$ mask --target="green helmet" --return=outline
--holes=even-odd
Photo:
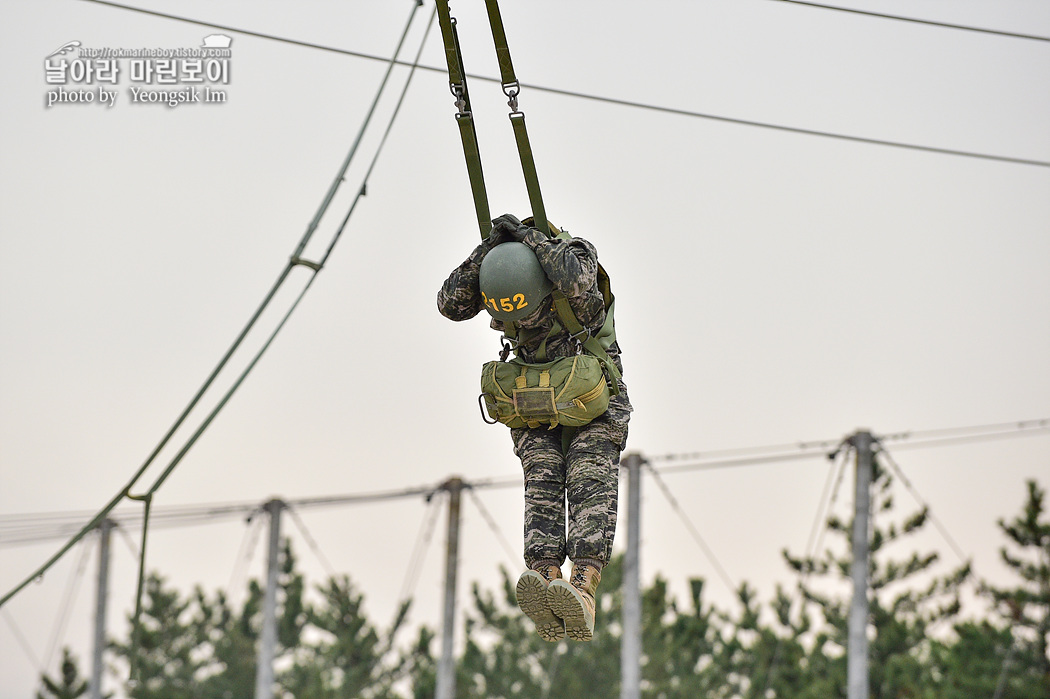
[[[492,248],[483,258],[480,269],[479,282],[483,303],[487,312],[496,319],[505,322],[512,322],[524,317],[538,308],[554,287],[543,270],[534,252],[521,242],[504,242]]]

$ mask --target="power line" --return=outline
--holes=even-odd
[[[961,548],[942,523],[932,512],[928,504],[918,492],[889,452],[880,444],[881,448],[879,452],[887,461],[892,469],[921,507],[926,511],[927,515],[963,564],[967,564],[967,558]]]
[[[512,568],[519,565],[519,556],[516,554],[491,514],[472,488],[467,488],[468,494],[481,514],[486,523],[502,547],[507,556]]]
[[[422,568],[423,563],[435,530],[436,522],[440,509],[437,505],[438,501],[432,497],[427,497],[427,510],[426,510],[411,554],[399,597],[399,607],[413,598]]]
[[[926,25],[988,34],[1023,39],[1050,42],[1050,37],[1010,32],[979,27],[894,15],[838,6],[829,5],[803,0],[773,0],[779,2],[860,15]]]
[[[33,651],[31,646],[7,609],[2,609],[0,613],[2,615],[20,646],[41,676],[47,669],[43,667]]]
[[[542,86],[525,82],[518,82],[521,88],[597,102],[629,107],[662,113],[793,133],[910,150],[1040,167],[1050,167],[1050,161],[1006,156],[865,137],[720,115],[617,98],[600,96],[579,91]],[[210,28],[242,34],[248,36],[370,60],[394,63],[401,66],[412,66],[409,62],[389,59],[372,54],[344,49],[233,27],[130,6],[104,0],[83,0],[89,2]],[[466,72],[466,77],[472,80],[500,84],[500,79]],[[419,64],[417,69],[443,74],[445,69]]]
[[[356,138],[313,218],[275,283],[241,332],[186,407],[143,464],[139,467],[126,485],[74,536],[37,570],[0,599],[0,607],[51,567],[91,530],[95,529],[124,498],[143,501],[144,505],[142,545],[137,596],[140,602],[144,583],[147,525],[153,496],[229,401],[269,348],[313,284],[342,232],[347,219],[333,237],[321,263],[306,261],[301,257],[342,182],[384,91],[419,6],[417,3],[411,11],[394,53]],[[295,267],[300,265],[310,268],[311,275],[298,295],[262,345],[227,391],[143,495],[132,495],[131,491],[193,411],[245,339]],[[139,611],[137,604],[135,617],[137,622]]]
[[[843,440],[820,440],[741,448],[681,453],[666,453],[646,458],[651,462],[667,462],[673,465],[649,469],[662,474],[753,466],[822,457],[834,457],[839,451]],[[1050,434],[1050,418],[1021,421],[883,434],[877,437],[882,444],[895,443],[894,450],[937,446]],[[89,511],[33,513],[14,515],[0,515],[0,547],[18,544],[35,543],[63,537],[83,526],[83,522],[95,513]],[[150,517],[154,527],[168,528],[205,524],[224,519],[246,517],[259,509],[258,500],[190,505],[174,505],[154,508]],[[284,500],[290,507],[307,508],[370,504],[419,497],[429,498],[440,489],[440,485],[422,485],[398,489]],[[497,489],[521,486],[521,478],[483,478],[468,482],[470,489]],[[111,517],[127,524],[141,524],[142,510],[114,510]]]
[[[837,454],[842,444],[841,440],[822,440],[716,451],[669,454],[653,457],[653,461],[669,462],[683,460],[695,462],[662,467],[660,471],[664,473],[699,470],[712,470],[807,459],[819,456],[832,457]],[[1050,419],[1031,420],[919,431],[905,431],[877,435],[880,442],[899,442],[894,449],[918,448],[1050,434]],[[727,456],[740,458],[714,458]]]
[[[645,462],[648,469],[653,476],[656,483],[674,511],[678,514],[693,538],[714,568],[719,577],[726,586],[730,594],[736,594],[737,590],[736,585],[726,571],[713,551],[703,538],[696,527],[688,517],[671,491],[655,469],[649,463]]]
[[[89,556],[92,547],[86,541],[81,544],[81,554],[76,565],[73,570],[67,584],[62,602],[59,606],[59,614],[44,656],[44,668],[49,667],[57,648],[65,634],[72,605],[80,586]]]
[[[324,554],[316,540],[308,529],[296,510],[286,506],[286,510],[304,538],[307,544],[324,570],[328,574],[330,579],[335,579],[337,576],[335,569]]]

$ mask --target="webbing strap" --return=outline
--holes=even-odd
[[[456,98],[457,119],[481,237],[485,238],[489,235],[492,226],[475,126],[473,120],[466,80],[466,74],[463,64],[455,19],[451,17],[448,0],[437,0],[436,5],[449,74],[450,90]]]
[[[480,232],[482,239],[487,238],[492,228],[491,218],[475,127],[471,113],[467,112],[456,115],[457,122],[459,126],[466,164]]]
[[[513,129],[532,210],[536,228],[546,235],[554,233],[548,227],[533,155],[526,129],[524,114],[520,112],[510,113],[510,119]]]
[[[509,99],[508,103],[511,109],[510,118],[513,130],[534,219],[537,223],[536,227],[545,234],[552,234],[555,232],[547,230],[547,221],[542,200],[534,159],[525,124],[524,113],[519,110],[517,98],[520,88],[514,72],[505,31],[498,5],[498,0],[486,0],[486,7],[500,70],[503,90]]]
[[[455,87],[464,85],[464,80],[458,44],[453,27],[454,21],[451,17],[447,0],[437,0],[438,19],[444,45],[450,82],[455,94]]]
[[[611,304],[607,310],[605,322],[598,335],[594,336],[583,326],[576,317],[564,293],[556,289],[552,293],[555,309],[561,322],[569,333],[579,341],[588,352],[598,358],[606,369],[611,380],[611,388],[613,395],[618,395],[619,390],[617,382],[621,377],[621,373],[607,352],[607,348],[601,340],[613,336],[613,314],[614,308]]]
[[[501,75],[501,81],[505,87],[510,84],[516,84],[516,78],[514,72],[506,36],[497,0],[486,0],[486,6],[490,25],[493,37]]]

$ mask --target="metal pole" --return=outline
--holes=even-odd
[[[279,549],[281,512],[285,505],[282,500],[274,499],[265,504],[263,508],[268,512],[270,519],[270,527],[267,576],[263,607],[263,621],[258,652],[256,679],[255,699],[272,699],[274,678],[273,663],[276,650],[276,606],[279,564]]]
[[[623,632],[621,640],[621,699],[640,699],[641,664],[641,644],[640,542],[641,474],[642,457],[636,453],[626,455],[624,462],[627,472],[627,545],[624,560],[623,585]]]
[[[442,640],[442,652],[437,671],[435,699],[453,699],[455,695],[455,669],[453,653],[454,645],[454,628],[456,605],[456,580],[458,564],[458,554],[461,492],[465,484],[460,477],[452,477],[441,487],[449,492],[449,509],[447,543],[445,595]]]
[[[103,657],[106,641],[106,616],[108,596],[108,583],[110,551],[110,533],[115,523],[108,518],[102,520],[98,527],[100,542],[94,637],[94,644],[89,693],[90,699],[102,699]]]
[[[852,536],[852,563],[851,574],[853,585],[853,594],[850,611],[848,634],[848,699],[868,699],[869,693],[868,666],[868,646],[867,629],[869,614],[868,599],[869,563],[870,486],[872,479],[872,451],[873,437],[869,431],[857,431],[849,441],[856,451],[855,509]]]

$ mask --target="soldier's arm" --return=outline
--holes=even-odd
[[[598,262],[596,250],[592,244],[582,238],[573,238],[569,240],[551,239],[534,229],[530,229],[522,241],[535,252],[545,273],[555,286],[569,297],[577,297],[587,292],[596,282]]]
[[[440,313],[453,321],[462,321],[475,317],[483,309],[479,285],[480,263],[488,249],[483,244],[478,246],[464,262],[452,272],[443,284],[437,296],[437,305]]]

